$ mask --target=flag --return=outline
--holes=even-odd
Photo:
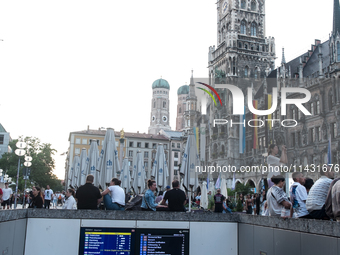
[[[235,171],[233,174],[232,186],[232,190],[236,189],[235,188]]]
[[[200,124],[200,148],[199,146],[200,150],[200,159],[201,161],[205,161],[205,157],[206,143],[206,124]]]
[[[272,95],[268,94],[267,97],[267,101],[268,109],[270,109],[272,105]],[[271,131],[272,127],[272,123],[271,118],[272,120],[272,114],[269,114],[267,118],[268,122],[267,120],[267,124],[269,124],[269,128]],[[267,142],[267,139],[266,140]]]
[[[243,115],[240,115],[240,123],[244,123],[243,125],[239,127],[239,153],[244,153],[245,147],[245,122],[244,124],[245,120],[245,106],[244,109]]]
[[[219,189],[221,185],[220,175],[220,173],[216,182],[215,187],[217,189]]]
[[[327,157],[328,165],[332,164],[331,148],[331,136],[329,136],[330,138],[329,139],[328,148]]]
[[[209,174],[208,172],[207,181],[207,190],[209,189],[209,185],[210,179],[209,178]]]
[[[258,149],[258,130],[257,125],[258,127],[257,115],[255,114],[253,114],[254,124],[253,126],[256,126],[254,127],[253,128],[253,149]],[[257,100],[253,100],[253,105],[256,110],[258,107],[258,102]]]

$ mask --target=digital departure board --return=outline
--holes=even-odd
[[[136,229],[136,254],[143,255],[159,254],[166,255],[189,255],[189,229]]]
[[[135,255],[135,229],[109,228],[81,228],[80,237],[79,255]]]

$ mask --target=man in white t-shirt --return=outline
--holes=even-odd
[[[268,158],[267,156],[268,172],[267,176],[268,188],[269,188],[273,186],[273,181],[272,183],[271,179],[273,176],[280,175],[280,166],[288,163],[287,155],[287,150],[285,146],[286,145],[282,145],[282,150],[281,157],[279,158],[275,156],[279,153],[279,151],[278,146],[274,144],[271,144],[268,149]]]
[[[325,172],[321,170],[320,172],[321,176],[315,183],[310,190],[310,191],[307,198],[306,205],[307,209],[309,212],[310,217],[314,219],[320,219],[329,220],[329,218],[326,213],[325,208],[325,204],[329,189],[331,183],[333,178],[334,178],[334,170],[333,173],[329,167],[328,170]]]
[[[50,204],[52,199],[53,194],[53,190],[49,188],[51,187],[48,185],[47,184],[46,189],[44,193],[45,197],[44,199],[45,201],[44,206],[46,210],[46,208],[48,209],[50,208]]]
[[[9,183],[5,183],[5,187],[6,188],[2,189],[3,194],[2,198],[3,202],[0,204],[4,207],[2,208],[5,209],[7,204],[7,209],[10,209],[10,200],[12,196],[13,192],[11,188],[9,188]]]
[[[309,218],[309,213],[306,207],[307,193],[306,188],[303,186],[305,182],[305,178],[301,172],[295,172],[291,175],[294,181],[290,189],[290,201],[292,202],[293,210],[294,214],[293,215],[294,218]]]

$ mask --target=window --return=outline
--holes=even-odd
[[[331,126],[331,132],[332,138],[336,138],[337,134],[337,128],[336,123],[332,123]]]
[[[262,147],[262,138],[260,138],[258,139],[259,149],[263,148]]]
[[[310,105],[310,109],[311,115],[314,115],[314,105],[313,101]]]
[[[178,166],[178,161],[174,161],[174,166]]]
[[[129,150],[129,157],[133,157],[133,151],[131,150]]]
[[[321,132],[321,128],[320,127],[316,127],[316,137],[317,141],[321,141],[322,137],[321,134],[322,136]]]
[[[128,161],[129,166],[132,166],[133,162],[132,161]]]
[[[245,42],[244,47],[244,49],[248,49],[248,46]]]
[[[256,3],[257,2],[253,1],[251,3],[251,10],[254,11],[256,10]]]
[[[175,152],[174,154],[174,158],[178,158],[178,152]]]
[[[248,71],[249,68],[246,66],[244,70],[244,77],[247,78],[248,78],[248,73],[249,69]]]
[[[295,121],[296,117],[296,110],[294,109],[292,109],[292,119],[294,119]]]
[[[252,23],[251,26],[251,36],[256,36],[256,32],[257,28],[255,23]]]
[[[144,158],[148,158],[148,152],[144,152]]]
[[[0,144],[4,144],[4,135],[0,135]]]
[[[157,144],[155,143],[153,143],[152,146],[153,149],[156,149],[157,148]]]
[[[301,146],[301,141],[302,143],[301,136],[301,132],[298,132],[298,138],[297,136],[298,141],[297,141],[299,146]]]
[[[340,61],[340,42],[337,42],[337,61]]]
[[[241,0],[241,9],[245,9],[246,7],[246,1],[245,0]]]
[[[87,139],[82,139],[82,144],[86,145],[87,143]]]
[[[74,143],[79,144],[80,144],[81,140],[80,138],[76,138],[76,142]]]
[[[241,29],[240,33],[242,34],[246,34],[246,22],[243,20],[241,23]]]
[[[75,148],[75,152],[76,156],[78,154],[80,154],[80,148]]]
[[[163,101],[163,108],[166,108],[166,101]]]
[[[137,142],[137,147],[140,148],[141,148],[141,142]]]
[[[167,144],[164,144],[164,148],[166,151],[167,147]]]
[[[177,148],[180,148],[180,143],[177,143]]]
[[[179,109],[179,113],[181,113],[181,106]]]
[[[149,148],[149,143],[145,143],[145,148]]]
[[[174,170],[174,175],[178,175],[178,170]]]
[[[332,93],[332,89],[329,93],[328,100],[329,106],[329,110],[331,110],[333,106],[333,95],[330,93]]]
[[[263,137],[263,145],[266,149],[267,146],[266,145],[266,137]]]
[[[148,167],[148,161],[145,161],[144,164],[144,168],[147,169]]]
[[[316,114],[320,114],[320,102],[319,99],[316,103]]]
[[[310,131],[310,140],[312,143],[315,142],[315,132],[314,128],[311,128]]]
[[[152,152],[152,158],[154,159],[156,155],[156,152]]]
[[[129,142],[129,147],[133,147],[133,142]]]
[[[172,143],[172,148],[175,148],[175,143]]]

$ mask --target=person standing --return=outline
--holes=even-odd
[[[253,210],[253,200],[250,195],[250,194],[247,195],[246,204],[246,214],[252,214]]]
[[[76,197],[78,201],[77,204],[77,208],[80,209],[97,209],[98,204],[101,202],[101,194],[98,188],[93,185],[94,177],[93,175],[88,175],[86,178],[86,183],[78,188],[77,192],[76,193]]]
[[[32,188],[32,199],[30,203],[29,208],[43,208],[43,203],[44,205],[42,193],[40,187],[35,186],[35,187]]]
[[[214,197],[215,205],[215,212],[220,213],[224,212],[223,211],[223,202],[225,198],[221,193],[221,189],[217,189],[217,192]]]
[[[5,188],[2,190],[3,194],[2,198],[3,202],[0,204],[4,207],[2,208],[5,209],[7,204],[7,209],[10,209],[10,200],[12,196],[13,192],[11,188],[9,188],[9,183],[5,183]]]
[[[268,184],[268,188],[271,188],[274,184],[271,180],[272,176],[280,175],[280,166],[284,164],[287,164],[288,161],[287,156],[287,150],[285,145],[282,145],[282,149],[281,158],[276,157],[279,151],[278,146],[274,144],[271,144],[268,148],[268,158],[267,156],[268,171],[267,180]]]
[[[306,207],[307,193],[307,189],[303,186],[305,182],[305,178],[301,172],[295,172],[291,175],[294,181],[290,189],[290,200],[292,204],[293,208],[294,215],[290,215],[295,217],[293,218],[309,218],[309,214]]]
[[[172,183],[172,185],[173,189],[166,192],[161,204],[164,205],[165,205],[166,201],[168,201],[168,205],[169,211],[175,211],[184,212],[185,210],[184,206],[186,203],[186,196],[184,192],[179,187],[179,182],[178,180],[174,180]]]
[[[1,187],[0,190],[0,203],[2,203],[3,199],[2,201],[3,193]],[[1,210],[1,206],[0,208]]]
[[[50,204],[52,199],[53,194],[53,190],[49,188],[51,187],[48,185],[47,184],[46,189],[44,193],[45,197],[44,196],[45,201],[44,205],[45,209],[49,209],[50,208]]]
[[[76,204],[77,204],[74,197],[75,193],[73,189],[68,189],[66,192],[66,197],[65,202],[62,207],[62,209],[76,209]]]

